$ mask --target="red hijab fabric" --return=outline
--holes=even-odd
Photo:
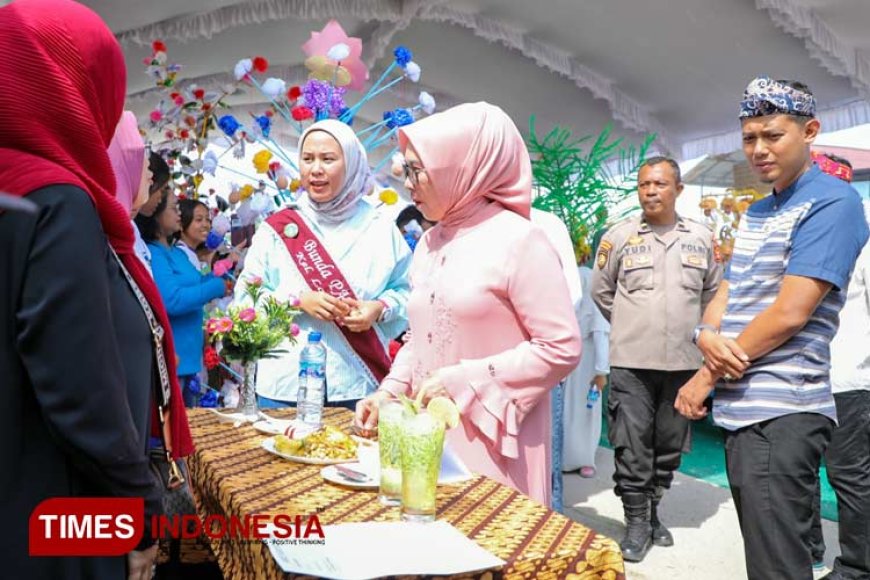
[[[107,150],[122,112],[126,87],[126,72],[123,54],[112,32],[93,11],[70,0],[18,0],[0,10],[0,84],[4,88],[0,93],[0,183],[6,192],[21,197],[48,185],[67,184],[78,186],[90,195],[109,242],[137,283],[166,331],[164,345],[172,386],[169,434],[174,457],[192,454],[193,446],[185,409],[176,376],[175,352],[168,319],[159,293],[152,279],[133,253],[134,238],[129,215],[115,198],[116,183]]]

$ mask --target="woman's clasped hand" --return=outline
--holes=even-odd
[[[369,330],[379,319],[384,309],[383,303],[376,301],[362,301],[350,298],[338,298],[322,291],[305,291],[300,297],[300,308],[307,314],[319,320],[326,321],[333,321],[353,332],[363,332]]]

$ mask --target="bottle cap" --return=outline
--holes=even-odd
[[[318,342],[321,340],[322,336],[320,332],[318,331],[310,331],[308,335],[308,342]]]

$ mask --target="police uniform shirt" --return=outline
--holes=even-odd
[[[674,230],[665,236],[659,236],[641,216],[627,219],[611,228],[602,239],[597,252],[591,288],[593,299],[603,314],[611,323],[611,366],[668,371],[698,369],[701,364],[701,354],[692,342],[692,332],[701,319],[704,309],[715,293],[722,276],[721,265],[715,260],[711,230],[701,223],[678,216]]]

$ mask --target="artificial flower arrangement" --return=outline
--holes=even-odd
[[[320,32],[311,32],[311,38],[301,47],[306,56],[305,65],[310,74],[305,84],[289,86],[282,78],[257,76],[266,70],[256,65],[256,59],[241,59],[234,67],[234,77],[241,86],[248,86],[258,91],[269,103],[268,109],[247,121],[229,113],[218,119],[218,126],[230,143],[253,142],[262,148],[252,159],[254,175],[219,166],[258,185],[247,184],[255,190],[246,196],[270,193],[278,206],[295,202],[299,192],[298,169],[294,160],[273,138],[272,133],[276,122],[283,121],[296,133],[301,135],[307,123],[331,118],[352,125],[363,105],[405,80],[419,82],[422,68],[413,61],[412,51],[400,45],[393,52],[394,58],[387,68],[355,104],[347,103],[348,91],[362,91],[370,74],[362,59],[362,39],[348,36],[337,21],[331,20]],[[358,137],[369,152],[389,143],[394,146],[372,170],[376,175],[398,149],[394,143],[399,128],[413,122],[421,114],[432,114],[436,106],[434,98],[423,90],[414,106],[397,108],[383,112],[382,120],[358,131]],[[379,194],[380,205],[391,205],[399,199],[389,188],[386,194]],[[245,186],[234,188],[229,201],[246,199]]]
[[[166,43],[154,40],[151,56],[145,59],[147,70],[162,94],[146,123],[161,142],[155,144],[173,168],[173,179],[183,182],[181,197],[200,198],[199,188],[206,174],[215,176],[218,168],[242,179],[232,184],[228,199],[240,227],[247,228],[276,209],[295,202],[302,190],[294,155],[285,151],[275,139],[275,122],[285,122],[292,132],[302,134],[307,123],[328,118],[337,119],[351,125],[360,120],[358,114],[363,105],[404,81],[419,82],[422,72],[409,49],[400,45],[393,52],[393,61],[354,105],[346,101],[349,91],[363,91],[370,74],[362,60],[362,40],[348,36],[336,21],[330,21],[320,32],[315,31],[302,47],[310,75],[306,82],[292,86],[280,78],[268,76],[270,64],[264,56],[254,56],[239,60],[233,67],[232,80],[219,87],[207,89],[192,85],[184,86],[179,76],[182,66],[170,62]],[[384,112],[380,121],[358,130],[358,135],[369,153],[387,144],[393,147],[374,168],[375,175],[398,150],[395,142],[398,129],[413,122],[419,115],[433,113],[436,105],[432,96],[423,90],[413,106],[396,108]],[[240,115],[229,112],[226,97],[246,87],[259,92],[270,103],[262,112]],[[241,171],[220,161],[230,151],[237,158],[243,158],[252,144],[259,147],[252,159],[253,171]],[[213,238],[210,249],[225,239],[231,225],[225,216],[213,215]],[[375,206],[392,205],[400,199],[394,189],[373,188]],[[228,147],[223,153],[205,148],[209,142]]]
[[[210,318],[205,325],[208,341],[214,350],[206,350],[206,363],[211,369],[221,363],[221,358],[240,363],[244,368],[238,410],[249,420],[257,420],[257,410],[254,389],[254,376],[256,364],[260,359],[275,358],[287,351],[279,348],[286,339],[294,344],[301,330],[293,320],[300,312],[298,298],[283,303],[271,295],[266,296],[263,280],[257,276],[239,281],[245,286],[245,293],[251,304],[230,306],[223,315]]]
[[[725,262],[731,259],[735,239],[741,217],[755,201],[762,199],[765,195],[752,188],[744,189],[728,189],[725,196],[719,201],[713,196],[706,196],[702,198],[699,206],[703,213],[704,221],[713,231],[714,250],[717,260]]]
[[[178,76],[182,68],[179,64],[169,62],[167,45],[158,39],[152,43],[152,55],[144,59],[147,74],[154,79],[155,85],[161,92],[160,100],[149,114],[148,126],[157,135],[153,147],[161,152],[173,168],[173,180],[182,180],[186,197],[199,198],[198,189],[206,172],[214,176],[218,161],[217,156],[205,150],[212,131],[217,129],[218,110],[228,108],[225,98],[237,91],[239,82],[227,83],[216,90],[207,90],[193,84],[182,87]],[[268,62],[262,57],[255,57],[251,65],[264,72],[268,67]]]

